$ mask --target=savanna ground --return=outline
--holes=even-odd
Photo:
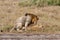
[[[11,31],[10,30],[14,25],[15,20],[19,17],[25,14],[26,13],[31,13],[37,15],[39,18],[38,23],[35,25],[31,27],[28,27],[27,33],[31,33],[29,32],[34,33],[60,33],[60,6],[46,6],[42,7],[30,6],[25,7],[27,6],[23,6],[23,7],[18,4],[22,1],[18,0],[0,0],[0,30],[3,30],[5,32]],[[9,29],[9,30],[8,31],[8,29]],[[14,32],[15,32],[15,31],[14,30]]]

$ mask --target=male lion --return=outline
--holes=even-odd
[[[26,13],[25,15],[32,17],[31,18],[31,24],[36,24],[39,18],[35,15],[34,14]]]
[[[34,24],[36,24],[38,19],[38,17],[36,15],[28,13],[27,13],[23,16],[19,17],[16,21],[16,26],[15,27],[17,30],[18,31],[22,29],[25,29],[26,32],[26,29],[29,25]],[[11,31],[12,31],[12,30],[11,29]]]

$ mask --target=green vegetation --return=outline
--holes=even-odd
[[[52,5],[56,6],[56,5],[60,6],[60,0],[27,0],[23,2],[20,2],[19,5],[22,6],[45,6]]]

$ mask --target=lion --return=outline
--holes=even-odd
[[[14,27],[9,31],[12,32],[13,30],[20,31],[18,30],[22,29],[23,25],[25,24],[26,16],[24,15],[16,19],[15,23],[14,21]]]
[[[39,19],[38,16],[35,15],[30,13],[26,13],[25,15],[29,15],[31,18],[31,24],[36,24]]]
[[[28,17],[26,17],[25,26],[25,31],[26,29],[26,28],[32,24],[37,24],[38,18],[39,20],[38,16],[37,16],[33,14],[27,13],[24,15]]]
[[[28,13],[27,13],[23,16],[19,17],[16,21],[16,26],[13,28],[12,29],[10,32],[11,32],[15,27],[18,32],[20,30],[23,29],[26,31],[26,28],[32,24],[36,24],[38,20],[38,17],[36,15]]]

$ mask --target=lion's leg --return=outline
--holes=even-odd
[[[29,22],[25,22],[25,31],[27,31],[27,28],[29,24]]]
[[[19,31],[22,27],[22,23],[18,23],[16,27],[17,31]]]
[[[14,30],[15,26],[9,31],[12,32]]]

